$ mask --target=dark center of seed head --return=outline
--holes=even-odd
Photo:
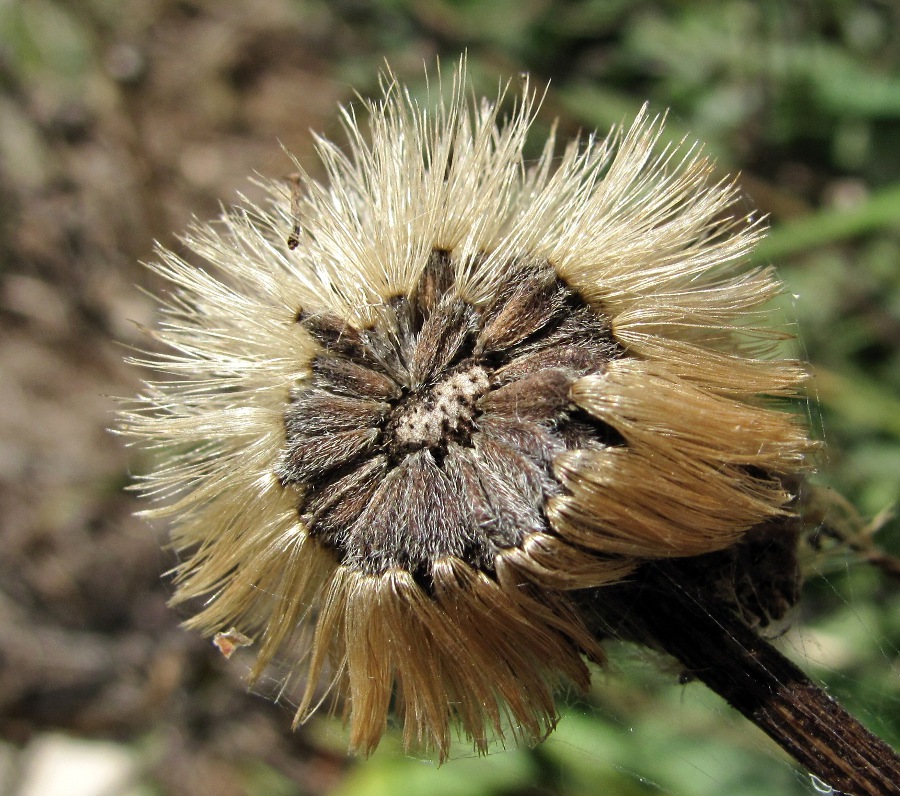
[[[451,441],[467,442],[472,431],[477,413],[477,401],[490,387],[488,368],[476,362],[468,361],[463,363],[448,373],[436,383],[418,393],[412,393],[396,405],[389,425],[393,444],[398,452],[408,453],[424,448],[443,448]]]
[[[508,277],[491,298],[478,306],[467,304],[454,290],[457,269],[446,251],[434,251],[411,295],[389,300],[373,325],[360,329],[329,313],[298,315],[298,322],[323,350],[312,360],[309,380],[295,391],[285,411],[285,447],[276,471],[283,486],[300,485],[298,510],[308,533],[334,552],[342,565],[366,574],[381,574],[397,567],[414,574],[428,589],[434,564],[450,555],[484,572],[493,573],[497,551],[521,545],[527,534],[552,532],[542,504],[561,490],[553,477],[552,458],[560,451],[623,443],[614,431],[571,406],[568,389],[576,378],[603,370],[610,359],[622,353],[610,334],[608,320],[558,278],[550,263],[510,261]]]

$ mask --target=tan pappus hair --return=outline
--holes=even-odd
[[[552,133],[535,161],[522,154],[538,104],[528,86],[505,117],[498,101],[471,101],[463,63],[444,97],[422,106],[390,75],[381,99],[342,113],[350,148],[316,139],[326,178],[317,182],[298,164],[293,189],[274,181],[269,206],[244,205],[192,230],[184,240],[207,264],[202,270],[163,249],[153,269],[170,283],[154,338],[164,349],[136,360],[158,374],[122,416],[125,432],[160,455],[141,486],[155,502],[147,514],[169,519],[174,547],[181,553],[174,603],[203,600],[189,626],[211,635],[233,628],[256,644],[255,681],[276,658],[286,672],[285,693],[299,692],[298,722],[329,696],[340,701],[350,721],[350,746],[367,754],[377,746],[392,708],[399,715],[407,748],[430,748],[447,757],[455,724],[482,751],[491,737],[542,738],[555,724],[554,690],[562,681],[588,686],[587,661],[602,662],[602,651],[570,598],[570,591],[619,582],[647,560],[701,555],[731,546],[750,528],[790,511],[792,478],[806,467],[811,447],[802,419],[781,405],[797,395],[805,373],[798,363],[772,357],[785,332],[773,325],[767,305],[782,288],[771,268],[747,268],[747,256],[762,233],[760,221],[735,213],[735,183],[712,179],[712,165],[694,148],[658,146],[663,121],[642,111],[628,128],[569,142],[560,155]]]

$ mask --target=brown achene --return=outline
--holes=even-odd
[[[609,426],[580,411],[568,393],[579,377],[602,373],[610,359],[621,354],[602,316],[590,310],[546,263],[513,264],[506,288],[486,307],[474,307],[456,293],[450,254],[435,250],[412,293],[387,302],[373,328],[357,330],[332,317],[301,315],[299,322],[323,349],[311,362],[311,379],[295,392],[285,417],[287,443],[278,472],[283,484],[304,487],[299,511],[312,536],[335,550],[342,565],[373,575],[400,567],[430,585],[434,564],[450,556],[493,575],[499,551],[520,546],[532,534],[553,534],[542,507],[563,489],[553,476],[552,461],[565,450],[599,448],[621,440]]]

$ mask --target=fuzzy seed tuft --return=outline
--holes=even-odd
[[[318,141],[327,180],[318,182],[299,168],[289,187],[273,182],[271,205],[234,209],[217,225],[197,225],[185,241],[208,265],[203,270],[162,249],[153,269],[173,287],[160,301],[162,320],[154,337],[167,349],[136,360],[157,374],[123,416],[123,430],[160,456],[141,484],[154,503],[148,514],[168,518],[179,559],[175,602],[200,606],[188,625],[217,638],[239,638],[257,654],[253,680],[279,661],[284,693],[297,695],[300,722],[330,693],[349,718],[351,747],[368,754],[379,744],[391,709],[397,713],[407,748],[431,748],[446,759],[455,726],[482,752],[493,737],[532,742],[545,736],[557,721],[553,693],[562,682],[588,687],[588,663],[604,656],[579,613],[577,592],[620,582],[646,561],[700,556],[724,550],[790,512],[791,488],[813,449],[801,420],[782,405],[801,390],[803,368],[774,354],[783,334],[768,321],[766,305],[782,288],[771,270],[743,264],[762,231],[757,220],[734,215],[735,185],[712,179],[712,165],[697,152],[656,151],[662,123],[642,113],[628,129],[558,147],[552,136],[536,161],[522,153],[537,105],[528,88],[505,118],[491,101],[472,104],[462,68],[445,98],[424,109],[389,76],[382,100],[367,104],[368,128],[362,131],[356,112],[344,112],[350,151]]]

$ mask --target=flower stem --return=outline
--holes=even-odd
[[[764,732],[811,774],[838,792],[858,796],[883,796],[900,788],[900,757],[885,743],[866,729],[779,651],[746,624],[728,601],[723,601],[708,584],[697,577],[699,572],[672,562],[647,566],[638,582],[618,588],[619,593],[613,596],[614,611],[609,612],[609,589],[598,590],[584,604],[588,621],[600,619],[603,634],[623,635],[667,652],[684,665],[686,672],[707,685]]]

